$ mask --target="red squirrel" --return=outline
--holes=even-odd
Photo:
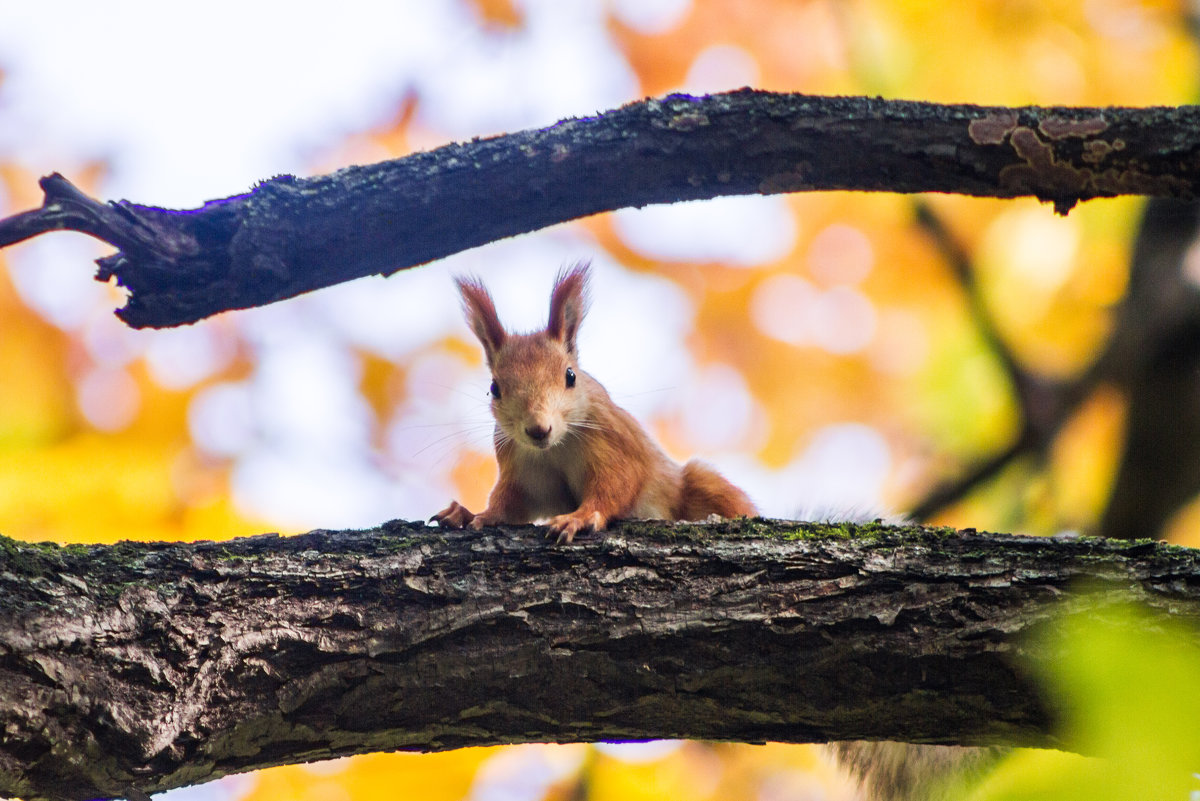
[[[587,309],[588,263],[582,262],[559,273],[550,300],[549,318],[546,329],[523,335],[507,331],[499,321],[492,298],[478,278],[457,278],[467,322],[482,345],[491,375],[491,410],[496,422],[494,442],[499,474],[485,510],[475,515],[456,501],[430,519],[454,528],[547,521],[550,534],[569,544],[578,533],[604,530],[611,520],[629,518],[680,520],[703,520],[714,514],[724,518],[756,515],[756,509],[746,494],[706,464],[693,460],[682,466],[670,459],[631,415],[614,403],[602,385],[578,366],[576,338]]]

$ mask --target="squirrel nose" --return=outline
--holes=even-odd
[[[545,441],[549,436],[551,430],[549,426],[535,425],[526,427],[525,432],[533,441],[539,443]]]

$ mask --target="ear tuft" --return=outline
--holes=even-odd
[[[505,341],[507,334],[497,315],[492,298],[480,279],[472,277],[459,277],[455,279],[461,296],[465,316],[470,327],[483,346],[488,365],[492,367],[496,354]]]
[[[557,276],[555,286],[551,296],[547,333],[553,338],[563,342],[568,352],[573,355],[577,354],[576,341],[578,330],[587,311],[590,262],[580,261],[569,267],[565,267]]]

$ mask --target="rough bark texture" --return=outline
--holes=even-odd
[[[252,191],[182,212],[125,202],[104,204],[86,197],[58,175],[43,179],[44,207],[0,221],[0,247],[51,230],[79,230],[114,244],[120,251],[100,260],[99,280],[115,278],[131,292],[120,317],[134,327],[183,325],[224,310],[261,305],[360,276],[390,273],[492,241],[591,214],[626,207],[732,195],[823,190],[960,193],[996,197],[1036,196],[1064,213],[1080,200],[1123,193],[1192,198],[1200,177],[1200,108],[1007,108],[768,93],[748,89],[702,97],[679,95],[641,101],[594,117],[566,120],[551,127],[451,145],[392,161],[307,179],[283,176],[262,183]]]
[[[754,742],[878,738],[939,743],[1056,745],[1053,702],[1040,702],[1018,666],[1055,655],[1032,652],[1027,635],[1062,612],[1064,600],[1101,618],[1108,603],[1131,596],[1182,619],[1200,621],[1200,552],[1150,543],[1038,539],[929,529],[736,521],[712,526],[631,523],[571,546],[553,546],[533,526],[460,533],[396,521],[374,531],[318,532],[290,538],[267,536],[222,542],[59,547],[0,542],[0,796],[82,799],[172,788],[258,767],[388,749],[441,749],[494,743],[683,737]],[[1091,591],[1075,590],[1085,576]]]

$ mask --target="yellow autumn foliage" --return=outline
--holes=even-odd
[[[346,759],[263,770],[254,774],[254,785],[241,797],[241,801],[349,801],[368,798],[417,799],[424,801],[456,801],[466,798],[480,766],[496,749],[471,748],[431,754],[375,754]]]

